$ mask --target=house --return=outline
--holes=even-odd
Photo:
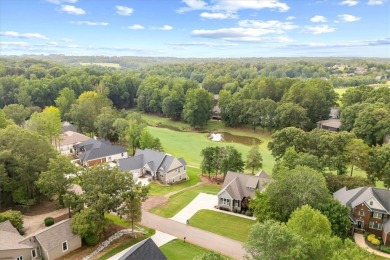
[[[361,187],[349,190],[345,187],[333,193],[333,197],[339,201],[343,205],[347,206],[351,210],[350,215],[350,219],[353,226],[353,230],[359,232],[369,232],[381,237],[385,245],[390,245],[390,190],[381,189],[370,187]]]
[[[327,119],[329,120],[324,120],[317,122],[317,124],[318,128],[327,130],[333,132],[339,132],[341,127],[341,123],[340,119]]]
[[[74,155],[78,158],[77,162],[81,165],[86,167],[90,167],[97,164],[109,162],[123,158],[127,158],[128,156],[127,150],[121,146],[113,145],[108,142],[96,140],[92,138],[77,144],[73,146],[74,151]]]
[[[229,171],[226,176],[221,190],[218,194],[218,204],[219,208],[227,209],[231,211],[235,210],[240,211],[247,211],[249,203],[249,199],[255,197],[255,190],[263,191],[265,187],[266,183],[270,182],[271,178],[263,171],[261,171],[255,175],[251,175]]]
[[[117,164],[119,168],[123,171],[127,171],[132,172],[135,179],[142,176],[149,175],[154,179],[158,180],[164,184],[171,184],[189,179],[186,170],[186,161],[182,158],[176,158],[168,154],[153,150],[149,149],[144,150],[137,150],[134,157],[119,159],[117,160]]]
[[[59,258],[80,247],[81,247],[81,238],[72,232],[70,219],[66,219],[51,226],[39,231],[33,235],[26,237],[21,236],[8,220],[4,222],[0,223],[0,259],[14,259],[18,260],[41,259],[53,260]]]
[[[146,259],[161,260],[165,260],[167,259],[151,238],[148,238],[134,245],[128,249],[125,250],[127,250],[123,255],[115,259],[122,260],[133,260]]]
[[[91,138],[82,134],[72,131],[67,131],[62,134],[61,134],[57,145],[56,148],[62,155],[67,155],[72,154],[73,150],[73,146],[87,140],[91,139]]]
[[[65,121],[63,122],[61,122],[62,128],[62,133],[66,133],[64,132],[69,131],[77,132],[77,127],[69,122]]]

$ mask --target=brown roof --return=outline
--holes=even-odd
[[[262,191],[264,188],[267,182],[271,181],[271,178],[263,171],[258,174],[260,175],[250,175],[242,173],[233,172],[229,171],[226,176],[223,184],[222,189],[219,193],[220,194],[225,191],[231,196],[235,199],[242,199],[249,196],[252,197],[254,196],[254,192],[256,189]]]
[[[49,250],[59,245],[63,242],[77,236],[77,235],[72,232],[71,225],[71,219],[68,219],[61,221],[35,234],[35,237],[39,243],[45,250]]]
[[[335,128],[339,128],[341,127],[341,123],[340,119],[330,119],[326,120],[323,120],[316,123],[319,124],[323,126]]]
[[[71,131],[65,131],[60,137],[60,146],[72,144],[76,144],[87,140],[91,138],[79,133]]]

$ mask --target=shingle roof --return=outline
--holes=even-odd
[[[13,226],[9,220],[7,220],[5,221],[0,223],[0,231],[4,231],[12,233],[19,234],[18,230]]]
[[[80,155],[79,157],[81,160],[88,161],[95,159],[117,154],[124,153],[128,150],[120,146],[114,145],[109,145],[102,143],[99,147],[95,147],[81,154]]]
[[[249,196],[252,197],[254,196],[254,192],[256,189],[260,191],[264,189],[266,183],[272,180],[264,172],[263,177],[258,176],[239,173],[229,171],[226,176],[223,184],[222,189],[218,194],[218,195],[225,191],[226,191],[235,199],[242,199]]]
[[[150,162],[153,162],[153,165],[149,164],[150,167],[153,172],[157,172],[158,169],[164,159],[166,155],[167,154],[161,153],[161,152],[149,149],[144,149],[146,150],[137,150],[135,154],[135,156],[143,154],[143,163],[146,164]]]
[[[60,140],[59,145],[61,146],[65,145],[74,144],[85,141],[91,139],[89,137],[79,133],[72,131],[66,131],[60,136]]]
[[[390,190],[381,189],[369,187],[361,187],[349,190],[346,189],[346,186],[337,191],[333,194],[334,198],[340,201],[341,204],[352,208],[374,197],[389,213],[390,211]]]
[[[6,221],[0,223],[0,250],[6,250],[19,249],[32,248],[31,246],[23,244],[18,243],[24,239],[26,239],[24,237],[20,235],[16,228],[14,228],[10,221],[6,219]]]
[[[77,132],[77,127],[74,125],[66,121],[64,122],[62,122],[62,131],[63,133],[67,131],[72,131]]]
[[[123,171],[127,171],[136,170],[142,168],[144,164],[143,163],[143,156],[142,154],[131,157],[119,159],[117,160],[119,168]]]
[[[129,248],[129,249],[125,254],[121,256],[118,260],[139,260],[143,259],[148,260],[165,260],[167,259],[160,250],[151,238],[148,238],[144,240]]]
[[[72,232],[71,225],[71,221],[70,219],[66,219],[55,224],[42,230],[35,234],[35,237],[40,244],[45,250],[49,250],[59,245],[64,242],[64,241],[69,240],[77,235]]]
[[[184,166],[187,165],[187,164],[184,158],[180,157],[179,159],[178,157],[179,162]]]
[[[330,119],[326,120],[323,120],[316,123],[323,125],[321,126],[325,126],[335,128],[340,128],[341,126],[341,120],[339,119]]]

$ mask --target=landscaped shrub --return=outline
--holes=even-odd
[[[46,227],[48,227],[54,224],[54,218],[50,217],[48,217],[44,219],[44,223]]]
[[[372,242],[373,239],[375,239],[375,235],[373,234],[371,234],[367,236],[367,240],[370,242]]]
[[[380,246],[379,249],[380,251],[390,254],[390,247],[388,246]]]
[[[369,232],[365,231],[364,234],[364,236],[367,240],[367,237],[371,234]]]
[[[99,237],[95,235],[89,235],[85,237],[84,240],[86,244],[90,246],[94,246],[94,245],[98,244],[99,240]]]
[[[380,240],[374,237],[371,241],[372,244],[376,246],[379,246],[381,244]]]
[[[248,210],[247,210],[245,214],[247,216],[253,216],[253,215],[252,211]]]
[[[23,234],[23,217],[20,211],[10,210],[0,213],[0,222],[5,222],[3,221],[9,220],[14,227],[18,230],[20,234]]]

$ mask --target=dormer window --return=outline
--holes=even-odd
[[[373,201],[370,201],[370,206],[374,205],[373,204]]]

